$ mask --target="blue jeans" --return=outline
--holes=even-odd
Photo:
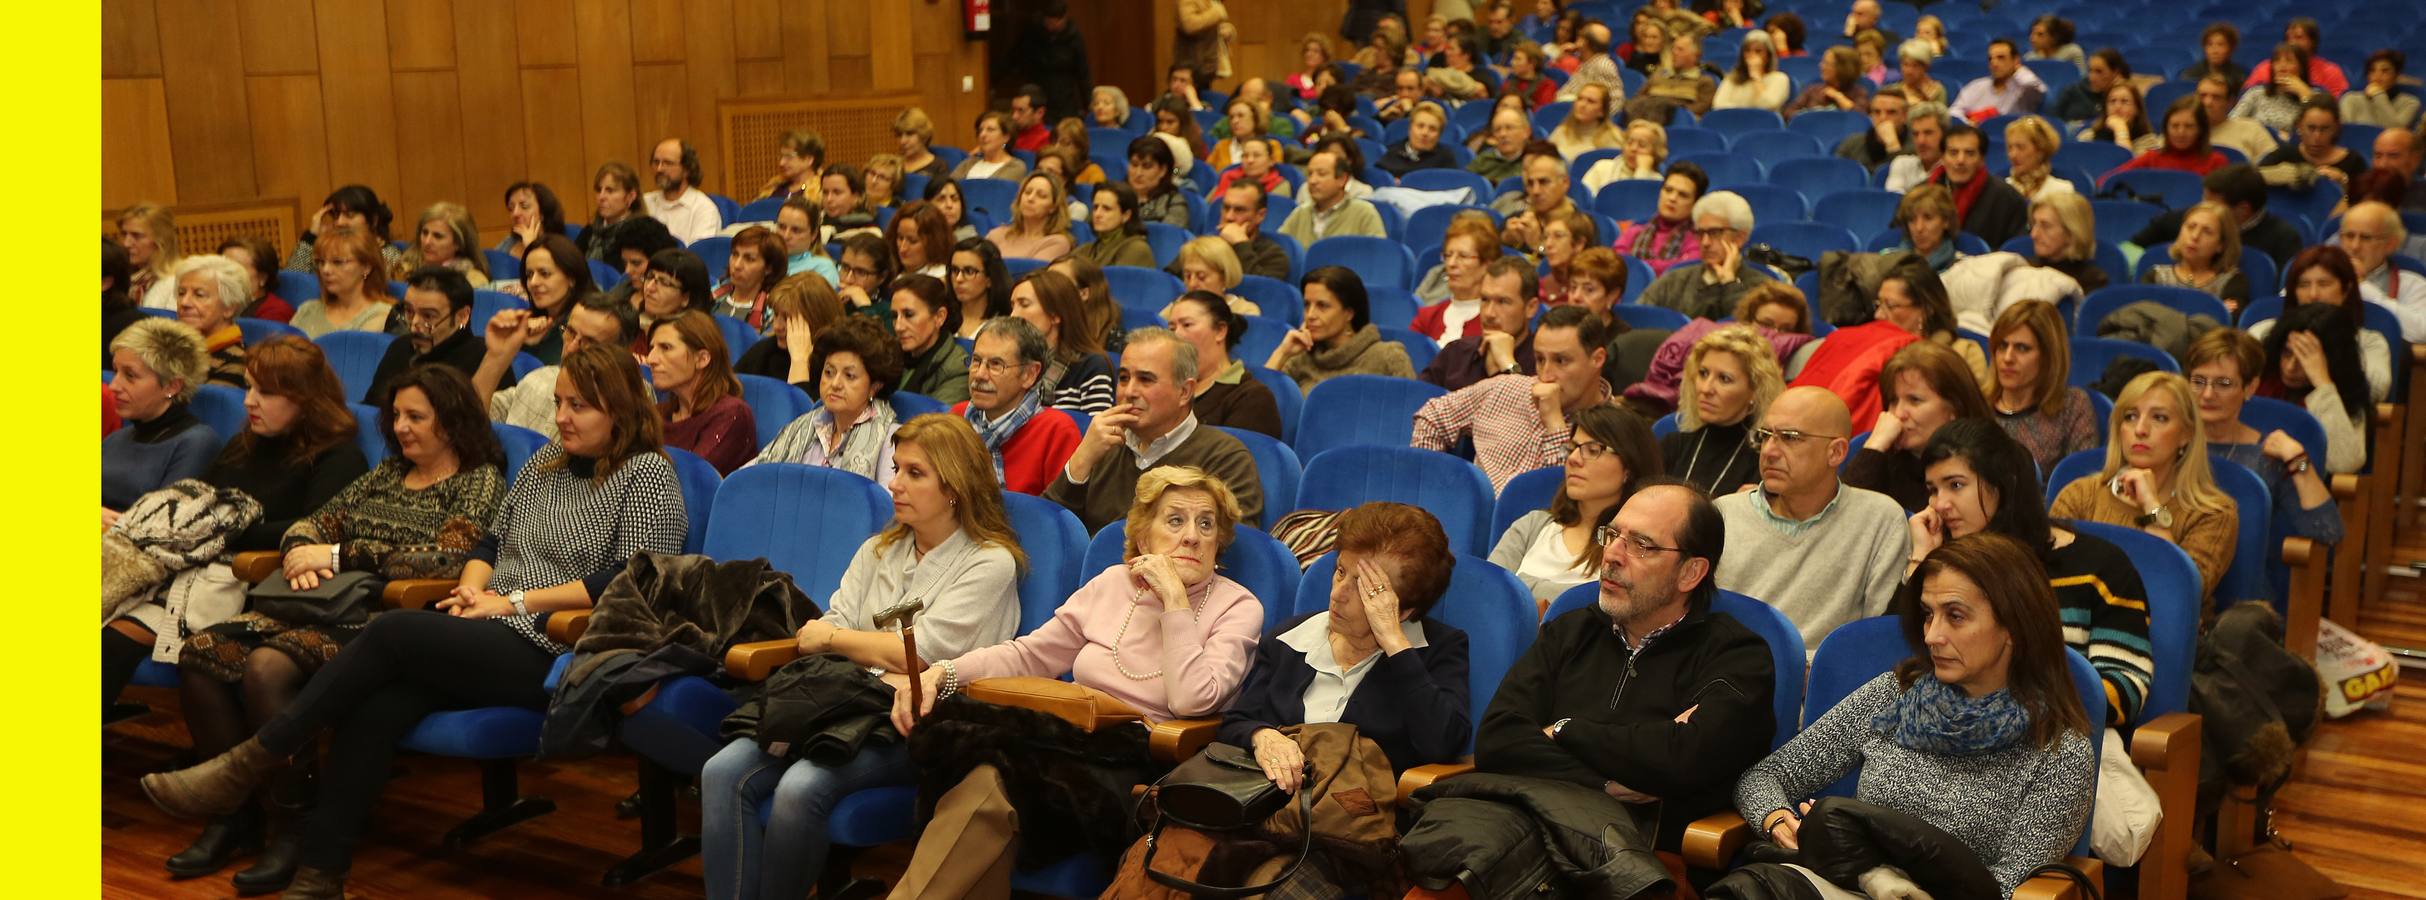
[[[702,775],[702,857],[708,898],[804,898],[822,872],[828,850],[827,827],[830,812],[841,799],[860,789],[913,783],[915,772],[902,743],[872,745],[839,767],[827,768],[808,761],[778,758],[762,751],[754,740],[743,737],[731,743],[707,762]],[[759,810],[773,797],[762,826]]]

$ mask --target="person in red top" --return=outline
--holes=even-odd
[[[1039,150],[1051,140],[1051,132],[1047,125],[1046,99],[1042,88],[1033,84],[1021,85],[1011,102],[1011,115],[1014,133],[1011,148],[1033,152]]]
[[[2195,95],[2186,95],[2173,100],[2164,115],[2163,144],[2143,153],[2114,170],[2155,169],[2187,171],[2203,176],[2228,164],[2227,157],[2210,147],[2211,124],[2201,103]]]
[[[217,252],[245,267],[253,276],[253,291],[250,299],[236,315],[240,317],[263,319],[284,323],[290,320],[294,312],[293,305],[274,294],[280,260],[273,245],[265,239],[254,236],[239,236],[226,239],[219,246]]]
[[[974,340],[968,371],[969,400],[953,405],[952,414],[965,416],[984,443],[1005,490],[1039,496],[1060,474],[1080,442],[1082,430],[1069,413],[1045,405],[1036,387],[1053,355],[1042,332],[1026,320],[1011,316],[997,316],[987,319]]]
[[[1502,82],[1500,93],[1517,95],[1523,98],[1527,110],[1536,110],[1555,100],[1559,85],[1544,75],[1546,60],[1543,47],[1529,40],[1517,42],[1510,58],[1509,75]]]
[[[2308,57],[2306,76],[2295,79],[2308,87],[2323,90],[2336,97],[2348,91],[2348,78],[2338,65],[2317,55],[2320,38],[2320,30],[2317,20],[2307,17],[2296,17],[2286,26],[2285,41],[2302,47]],[[2248,88],[2267,84],[2274,80],[2273,61],[2260,62],[2252,71],[2243,87]]]

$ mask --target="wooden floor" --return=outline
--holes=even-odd
[[[696,859],[621,890],[609,891],[597,883],[603,870],[637,847],[638,823],[614,819],[613,804],[634,788],[634,770],[629,757],[523,764],[522,791],[553,798],[560,808],[553,814],[513,827],[475,847],[453,853],[440,848],[440,835],[478,807],[478,771],[468,762],[407,756],[379,806],[379,817],[361,843],[348,889],[361,898],[517,897],[532,900],[581,897],[698,898],[705,892]],[[2412,669],[2389,713],[2365,713],[2323,725],[2309,746],[2304,770],[2278,797],[2276,826],[2304,860],[2349,888],[2353,898],[2426,897],[2426,670]],[[188,739],[173,711],[174,692],[134,690],[129,696],[169,709],[110,728],[104,740],[103,898],[220,898],[233,896],[227,874],[178,882],[168,878],[160,862],[190,841],[198,826],[166,818],[146,801],[135,781],[141,774],[174,766]],[[2398,578],[2385,604],[2362,610],[2361,631],[2377,641],[2426,648],[2426,579]],[[2405,529],[2397,560],[2426,559],[2426,529]],[[898,858],[869,860],[880,869]]]

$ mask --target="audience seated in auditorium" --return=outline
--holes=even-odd
[[[1943,136],[1943,164],[1925,180],[1929,183],[1943,185],[1952,192],[1962,232],[1974,235],[1992,247],[1997,247],[2028,230],[2026,205],[2018,193],[2001,179],[1987,173],[1984,164],[1985,136],[1976,129],[1962,124],[1951,129]]]
[[[1598,160],[1584,174],[1582,180],[1585,189],[1597,196],[1601,189],[1612,183],[1629,180],[1660,180],[1668,152],[1665,127],[1646,118],[1627,122],[1620,155]]]
[[[2286,308],[2263,339],[2264,361],[2257,377],[2256,394],[2303,407],[2325,429],[2328,473],[2355,473],[2365,466],[2368,455],[2368,432],[2372,422],[2372,406],[2359,360],[2361,352],[2357,338],[2361,325],[2349,310],[2325,304],[2308,304]]]
[[[1657,68],[1651,71],[1637,96],[1626,105],[1628,117],[1664,118],[1675,110],[1689,111],[1697,116],[1710,111],[1721,73],[1702,61],[1702,39],[1696,34],[1672,35]]]
[[[2322,245],[2303,250],[2286,269],[2282,315],[2299,306],[2314,303],[2338,307],[2357,333],[2357,365],[2364,374],[2370,403],[2386,400],[2392,383],[2392,351],[2390,341],[2398,339],[2367,328],[2362,301],[2366,295],[2350,256],[2337,246]],[[2248,335],[2262,343],[2269,335],[2276,319],[2266,319],[2247,324]],[[2252,386],[2263,372],[2253,369],[2249,376]]]
[[[887,684],[905,685],[911,668],[903,639],[877,618],[900,598],[919,597],[925,605],[915,616],[919,665],[951,659],[1014,637],[1019,621],[1018,577],[1028,560],[1006,518],[1001,487],[990,472],[985,447],[963,419],[931,415],[904,425],[895,439],[900,469],[886,484],[894,502],[892,522],[860,544],[820,617],[799,626],[796,641],[800,655],[834,654],[856,666],[881,671]],[[709,759],[701,776],[703,866],[709,896],[803,896],[818,882],[828,853],[827,819],[838,801],[858,789],[914,783],[916,773],[905,745],[895,736],[867,740],[815,758],[769,754],[746,732]],[[760,719],[742,723],[752,732]]]
[[[1590,215],[1578,208],[1570,208],[1564,211],[1550,213],[1541,225],[1538,245],[1541,268],[1540,299],[1549,306],[1564,305],[1568,281],[1573,277],[1572,266],[1575,256],[1587,247],[1601,246],[1597,225]]]
[[[644,333],[656,323],[688,311],[708,312],[713,309],[711,278],[705,262],[688,249],[667,249],[652,255],[641,278],[636,303]],[[646,344],[635,344],[635,352],[639,352]]]
[[[1417,377],[1453,393],[1489,377],[1511,374],[1533,375],[1535,363],[1533,322],[1542,305],[1534,266],[1517,256],[1504,256],[1487,265],[1480,279],[1480,305],[1473,321],[1479,323],[1479,333],[1448,342]]]
[[[1408,136],[1387,151],[1374,165],[1396,177],[1404,177],[1411,172],[1426,169],[1459,169],[1457,155],[1440,141],[1447,124],[1447,114],[1436,104],[1424,103],[1416,106],[1408,115]]]
[[[121,212],[116,223],[117,233],[115,242],[128,254],[134,273],[131,280],[124,285],[126,293],[142,308],[169,310],[175,309],[173,268],[181,258],[173,213],[167,206],[146,202],[137,204]]]
[[[2098,446],[2101,438],[2087,391],[2069,386],[2070,350],[2068,330],[2057,307],[2045,301],[2027,301],[2009,306],[1998,316],[1990,332],[1990,352],[1994,362],[1993,376],[1984,383],[1985,395],[2005,429],[2027,448],[2042,473],[2050,471],[2066,455]]]
[[[579,298],[597,292],[590,267],[574,241],[561,235],[548,235],[524,254],[522,275],[518,283],[532,311],[525,326],[536,328],[536,333],[527,334],[523,350],[544,364],[553,365],[560,361],[564,348],[564,327],[568,314]]]
[[[2404,129],[2387,129],[2378,135],[2373,144],[2370,160],[2373,168],[2386,170],[2397,175],[2405,187],[2399,208],[2405,211],[2426,211],[2426,182],[2419,179],[2421,156],[2419,149],[2423,139],[2415,132]]]
[[[203,336],[209,364],[206,382],[242,389],[246,387],[246,351],[241,330],[235,321],[238,306],[248,294],[251,278],[236,262],[217,255],[195,255],[180,260],[174,268],[172,278],[178,320]]]
[[[1772,41],[1765,31],[1754,30],[1744,33],[1736,63],[1719,82],[1711,104],[1712,108],[1752,108],[1778,110],[1789,100],[1789,78],[1777,69]]]
[[[655,190],[643,195],[644,206],[650,217],[664,223],[671,234],[686,244],[717,234],[725,225],[716,204],[698,187],[704,174],[704,168],[697,149],[685,139],[667,138],[655,146],[650,157]]]
[[[1165,328],[1151,327],[1132,330],[1121,360],[1119,404],[1096,414],[1083,439],[1043,496],[1072,510],[1090,532],[1122,517],[1145,469],[1162,465],[1201,469],[1229,485],[1246,520],[1260,519],[1264,503],[1253,457],[1237,439],[1198,420],[1193,411],[1195,387],[1201,375],[1194,345]]]
[[[2210,147],[2235,149],[2247,160],[2259,160],[2272,153],[2279,146],[2275,134],[2264,125],[2253,119],[2233,116],[2235,83],[2217,73],[2196,79],[2195,96],[2209,124]]]
[[[1852,858],[1844,843],[1822,840],[1833,829],[1861,829],[1865,818],[1832,799],[1797,804],[1848,773],[1859,776],[1861,800],[1933,827],[1931,860],[1965,896],[2008,896],[2040,865],[2060,861],[2080,837],[2093,805],[2099,756],[2060,641],[2061,613],[2032,550],[2001,534],[1955,540],[1932,552],[1897,599],[1896,612],[1910,657],[1872,679],[1820,715],[1803,732],[1746,772],[1735,791],[1736,806],[1747,822],[1758,822],[1767,839],[1822,870],[1859,870],[1864,891],[1884,896],[1917,891],[1903,869]],[[1723,895],[1740,885],[1760,895],[1764,878],[1811,892],[1810,871],[1771,862],[1736,870],[1711,891]],[[1808,846],[1800,829],[1808,821],[1815,828]]]
[[[535,453],[494,518],[492,529],[464,565],[457,590],[429,611],[395,611],[376,616],[349,648],[321,669],[311,690],[232,749],[193,767],[144,777],[144,792],[167,813],[186,818],[229,815],[247,803],[259,787],[324,732],[331,733],[318,804],[297,828],[304,838],[288,897],[339,897],[357,840],[392,766],[397,743],[430,711],[500,705],[542,710],[550,699],[542,683],[556,657],[570,649],[549,639],[539,622],[547,611],[587,608],[635,552],[677,553],[685,536],[686,518],[674,467],[659,450],[659,424],[638,366],[623,348],[598,343],[567,354],[557,417],[561,439]]]
[[[1853,110],[1864,109],[1879,87],[1865,78],[1856,53],[1849,45],[1830,46],[1822,53],[1819,69],[1819,78],[1807,86],[1780,111],[1788,118],[1807,110]]]
[[[1611,121],[1617,110],[1612,109],[1610,88],[1600,85],[1587,83],[1578,90],[1565,119],[1550,131],[1547,139],[1556,149],[1556,155],[1564,160],[1571,160],[1590,150],[1620,148],[1624,138]]]
[[[2312,100],[2324,105],[2332,104],[2331,96],[2312,87],[2297,76],[2257,79],[2253,74],[2251,83],[2244,86],[2230,113],[2231,117],[2252,120],[2278,133],[2297,138],[2297,123],[2303,110]],[[2277,45],[2270,60],[2259,67],[2271,72],[2278,69],[2287,72],[2302,69],[2314,71],[2319,63],[2330,66],[2331,62],[2312,60],[2309,52],[2289,42]]]
[[[2258,248],[2274,260],[2278,266],[2286,266],[2305,244],[2297,228],[2279,217],[2266,215],[2268,184],[2255,167],[2245,163],[2227,165],[2202,177],[2204,199],[2222,204],[2232,211],[2239,228],[2241,246]],[[2160,214],[2131,237],[2128,242],[2143,248],[2174,240],[2188,210]]]
[[[2348,82],[2345,72],[2335,63],[2317,56],[2321,38],[2319,24],[2315,19],[2302,16],[2291,19],[2285,27],[2283,46],[2295,47],[2301,55],[2300,66],[2283,66],[2279,48],[2275,59],[2261,63],[2250,72],[2243,86],[2252,87],[2262,84],[2281,84],[2305,102],[2318,90],[2331,97],[2337,97],[2348,91]],[[2298,72],[2277,77],[2276,70],[2297,68]]]
[[[1214,235],[1188,239],[1175,256],[1169,270],[1180,277],[1184,290],[1200,291],[1221,297],[1230,310],[1240,315],[1261,315],[1263,311],[1258,304],[1234,293],[1244,275],[1239,261],[1228,242]]]
[[[844,315],[841,300],[823,277],[813,272],[790,275],[772,288],[768,304],[769,316],[776,324],[767,337],[761,338],[745,350],[733,368],[736,373],[773,378],[800,386],[814,394],[816,379],[808,364],[810,353],[792,354],[790,347],[812,347],[814,335],[839,321]]]
[[[483,338],[485,353],[472,379],[476,394],[482,398],[491,421],[525,428],[553,438],[556,434],[556,395],[561,366],[549,364],[518,378],[511,375],[513,360],[526,344],[535,319],[528,311],[508,309],[492,315]],[[575,299],[560,330],[565,357],[587,344],[597,343],[626,349],[645,339],[635,308],[594,292]]]
[[[301,303],[289,324],[315,339],[334,331],[364,331],[382,334],[390,330],[391,298],[384,289],[383,276],[387,270],[373,238],[358,230],[338,230],[320,239],[312,249],[298,251],[298,256],[309,256],[320,285],[320,297]]]
[[[2014,42],[2004,37],[1989,42],[1986,59],[1988,74],[1963,86],[1950,107],[1951,113],[1976,121],[1999,115],[2036,112],[2046,94],[2046,84],[2032,71],[2021,65]]]
[[[1543,230],[1552,217],[1580,211],[1570,193],[1569,169],[1552,145],[1537,141],[1527,146],[1524,156],[1524,175],[1522,191],[1503,194],[1492,202],[1492,209],[1507,218],[1499,238],[1506,249],[1528,256],[1536,252],[1543,238]]]
[[[591,218],[575,240],[578,249],[589,258],[615,263],[614,247],[621,228],[629,222],[650,218],[641,199],[639,176],[631,166],[619,161],[610,161],[598,167],[591,181],[595,200]]]
[[[1219,199],[1219,218],[1214,235],[1227,242],[1240,264],[1241,274],[1286,280],[1289,269],[1289,259],[1286,251],[1263,231],[1268,205],[1265,193],[1259,189],[1243,189],[1235,185]]]
[[[2232,221],[2232,212],[2218,202],[2203,202],[2186,211],[2181,226],[2167,253],[2173,263],[2148,265],[2140,276],[2140,283],[2193,289],[2219,297],[2230,311],[2237,313],[2250,299],[2251,286],[2239,267],[2241,256],[2240,231]]]
[[[908,106],[896,115],[892,123],[892,129],[896,139],[904,173],[925,175],[932,180],[949,177],[951,168],[930,150],[935,136],[934,122],[920,106]],[[1122,112],[1126,112],[1124,102]]]
[[[949,405],[967,399],[968,354],[952,336],[958,331],[960,311],[955,297],[939,278],[913,273],[897,277],[892,284],[893,331],[906,361],[898,390],[924,395]]]
[[[101,245],[101,369],[113,369],[114,354],[110,347],[117,335],[131,325],[148,317],[138,305],[140,297],[130,294],[129,285],[135,272],[126,249],[117,242],[105,237]]]
[[[1891,251],[1911,254],[1934,272],[1943,272],[1964,256],[1957,251],[1955,229],[1956,211],[1952,194],[1942,184],[1922,184],[1906,192],[1891,221],[1891,227],[1904,236]]]
[[[1414,415],[1411,447],[1444,451],[1468,438],[1475,444],[1474,461],[1498,491],[1520,473],[1562,462],[1570,450],[1572,416],[1588,407],[1609,403],[1614,395],[1599,373],[1606,357],[1610,328],[1599,314],[1564,306],[1546,315],[1534,336],[1537,374],[1498,374],[1424,403]]]
[[[2133,167],[2186,168],[2202,174],[2210,158],[2204,148],[2192,145],[2185,134],[2181,140],[2169,140],[2177,136],[2169,126],[2162,135],[2151,127],[2139,85],[2125,78],[2112,81],[2100,97],[2098,109],[2073,135],[2074,140],[2087,144],[2111,144],[2137,157]],[[2196,100],[2181,101],[2183,106],[2196,110]]]
[[[670,250],[683,249],[684,245],[669,232],[664,224],[652,218],[634,218],[620,228],[612,249],[613,262],[625,278],[609,292],[619,301],[637,306],[639,302],[638,295],[647,277],[649,261],[658,254]]]
[[[114,376],[108,385],[116,413],[125,425],[105,438],[101,447],[102,527],[109,528],[138,497],[181,480],[203,476],[224,440],[187,408],[207,376],[209,361],[202,335],[182,323],[148,316],[126,327],[111,344]]]
[[[352,235],[362,239],[365,246],[375,249],[378,259],[366,272],[382,274],[392,270],[403,251],[387,243],[394,214],[370,187],[350,183],[333,191],[314,214],[309,228],[301,234],[284,267],[286,271],[316,273],[320,238],[338,235]],[[174,238],[159,243],[169,257],[154,266],[163,276],[167,273],[166,265],[174,262],[177,255]],[[154,219],[155,227],[167,231],[174,221]],[[147,293],[145,305],[155,308],[166,308],[152,302]],[[329,292],[324,284],[323,297]]]
[[[785,132],[777,142],[774,174],[761,186],[756,195],[756,199],[806,197],[813,201],[820,196],[819,174],[826,168],[826,148],[822,136],[813,130],[796,129]]]
[[[1778,280],[1766,267],[1746,260],[1742,251],[1756,223],[1749,203],[1732,191],[1719,191],[1705,195],[1691,205],[1693,235],[1699,239],[1699,261],[1673,267],[1647,287],[1637,299],[1640,304],[1670,308],[1693,318],[1725,318],[1745,292],[1761,284]],[[1673,175],[1663,193],[1664,206],[1667,192],[1678,189]]]
[[[250,289],[237,315],[241,317],[261,319],[285,323],[293,316],[293,306],[275,293],[279,262],[269,241],[255,235],[240,235],[222,240],[216,251],[245,268],[252,277]]]
[[[893,435],[901,423],[890,401],[902,378],[903,358],[897,343],[872,321],[853,316],[815,335],[810,368],[818,374],[818,404],[791,422],[747,464],[796,463],[841,469],[882,484],[892,481],[896,465]]]
[[[2235,329],[2214,329],[2193,342],[2184,363],[2212,453],[2246,467],[2267,484],[2274,505],[2269,519],[2288,535],[2308,538],[2326,546],[2339,544],[2344,535],[2338,504],[2324,478],[2324,469],[2314,464],[2311,449],[2281,430],[2262,431],[2241,421],[2247,401],[2255,396],[2265,357],[2262,345],[2248,334]]]
[[[1847,454],[1852,420],[1843,401],[1823,388],[1790,387],[1773,400],[1753,434],[1752,451],[1759,457],[1759,489],[1717,497],[1713,502],[1726,521],[1728,554],[1717,577],[1720,587],[1758,598],[1785,613],[1801,631],[1806,647],[1816,648],[1827,634],[1848,621],[1886,613],[1910,554],[1904,510],[1886,495],[1841,483],[1837,473]]]
[[[1338,375],[1361,374],[1413,378],[1415,374],[1405,347],[1382,337],[1372,320],[1369,296],[1361,279],[1353,270],[1331,265],[1308,272],[1300,285],[1305,305],[1305,326],[1289,331],[1264,366],[1284,373],[1309,393],[1322,382]]]
[[[1169,143],[1153,136],[1142,136],[1133,140],[1128,147],[1128,183],[1139,197],[1139,215],[1144,222],[1160,222],[1184,228],[1188,226],[1189,210],[1178,186],[1173,151]]]
[[[1905,256],[1892,265],[1881,279],[1874,312],[1877,319],[1889,322],[1906,332],[1950,349],[1962,360],[1977,382],[1986,382],[1990,375],[1988,364],[1980,345],[1957,334],[1957,326],[1945,283],[1918,256]]]
[[[987,178],[1016,181],[1027,174],[1027,164],[1008,152],[1013,135],[1010,119],[1003,113],[990,110],[980,114],[974,124],[974,146],[969,155],[951,170],[950,177],[956,180]]]
[[[1909,102],[1900,90],[1881,90],[1869,96],[1866,110],[1871,127],[1843,138],[1834,149],[1834,156],[1855,161],[1868,170],[1887,165],[1898,156],[1906,153],[1913,140],[1907,117]]]
[[[2116,170],[2152,169],[2190,172],[2203,177],[2228,165],[2230,160],[2212,147],[2213,135],[2206,111],[2196,96],[2183,96],[2175,99],[2164,112],[2161,135],[2152,135],[2154,146],[2138,147],[2142,152]],[[2116,96],[2129,92],[2136,94],[2136,87],[2119,83],[2112,91]]]
[[[1751,435],[1762,415],[1784,389],[1777,356],[1767,340],[1749,326],[1731,326],[1715,330],[1694,343],[1685,363],[1675,412],[1677,430],[1660,439],[1667,472],[1714,497],[1732,494],[1759,478],[1760,448],[1753,444]]]
[[[1615,249],[1648,265],[1656,276],[1663,276],[1673,267],[1702,258],[1703,248],[1696,224],[1700,217],[1697,212],[1710,180],[1699,166],[1689,162],[1678,162],[1667,165],[1653,218],[1626,224],[1614,245]]]
[[[1847,462],[1842,481],[1846,484],[1887,495],[1908,512],[1924,508],[1929,498],[1920,452],[1941,427],[1959,420],[1993,421],[1993,415],[1967,362],[1943,345],[1924,340],[1907,346],[1890,358],[1879,374],[1886,411],[1877,418],[1868,437]]]
[[[839,275],[835,287],[847,310],[857,317],[868,318],[889,329],[893,318],[890,308],[890,295],[883,289],[899,272],[895,255],[887,242],[876,233],[862,232],[842,239],[837,268]]]
[[[720,475],[731,474],[758,454],[755,414],[742,397],[719,326],[706,313],[687,311],[652,327],[645,359],[653,389],[665,398],[656,404],[664,423],[665,446],[692,452],[714,466]]]
[[[1589,309],[1611,322],[1613,334],[1622,334],[1631,329],[1614,317],[1611,310],[1622,299],[1629,273],[1615,252],[1605,246],[1594,246],[1576,253],[1568,268],[1568,279],[1558,297],[1544,296],[1546,306],[1570,305]]]
[[[1005,257],[1053,260],[1069,253],[1073,247],[1066,196],[1060,179],[1046,173],[1031,173],[1022,180],[1014,204],[1005,221],[987,233],[986,238],[999,246]]]
[[[1480,137],[1485,141],[1466,168],[1495,185],[1506,179],[1521,175],[1521,161],[1526,144],[1532,140],[1530,123],[1522,110],[1503,105],[1493,111],[1488,129]],[[1503,104],[1513,102],[1503,99]]]
[[[1050,268],[1025,275],[1010,291],[1010,314],[1028,321],[1043,334],[1054,353],[1039,383],[1047,405],[1096,416],[1113,406],[1113,374],[1083,300],[1075,280],[1055,269]]]
[[[1214,293],[1192,290],[1168,306],[1163,314],[1172,332],[1195,347],[1199,374],[1192,406],[1200,424],[1253,430],[1279,440],[1283,431],[1282,417],[1271,389],[1246,372],[1245,364],[1232,356],[1247,329],[1247,321]]]
[[[1568,589],[1601,578],[1604,548],[1597,535],[1639,487],[1663,479],[1664,467],[1648,422],[1620,405],[1589,406],[1576,414],[1570,438],[1571,449],[1561,468],[1563,478],[1548,507],[1520,515],[1497,539],[1489,561],[1517,576],[1544,609]]]
[[[2049,512],[2055,517],[2083,519],[2139,529],[2182,546],[2197,566],[2202,578],[2202,597],[2212,597],[2233,558],[2239,523],[2234,499],[2215,485],[2203,427],[2189,383],[2180,376],[2156,370],[2134,378],[2115,400],[2103,469],[2062,486]],[[2226,602],[2251,598],[2225,597]]]
[[[2181,72],[2179,76],[2182,80],[2203,80],[2210,77],[2222,78],[2229,91],[2237,93],[2248,74],[2248,70],[2233,59],[2240,41],[2239,29],[2231,23],[2218,21],[2207,25],[2202,31],[2200,39],[2202,53],[2200,60]]]

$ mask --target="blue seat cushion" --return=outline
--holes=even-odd
[[[1080,853],[1036,869],[1016,871],[1011,879],[1014,890],[1059,897],[1099,897],[1109,885],[1117,860],[1092,853]]]
[[[850,794],[837,803],[830,818],[829,837],[836,844],[859,847],[869,847],[916,838],[919,833],[916,817],[917,788],[904,785],[865,789]]]
[[[158,662],[147,658],[138,666],[129,683],[135,686],[173,688],[180,684],[179,670],[176,664]]]
[[[697,773],[727,742],[720,735],[720,724],[739,704],[719,686],[706,678],[687,676],[665,680],[650,703],[621,721],[617,731],[618,740],[631,750],[670,770],[682,773]]]
[[[538,751],[544,716],[543,710],[514,707],[486,707],[475,709],[438,712],[425,717],[399,744],[405,749],[440,756],[474,759],[502,759],[534,756]]]

